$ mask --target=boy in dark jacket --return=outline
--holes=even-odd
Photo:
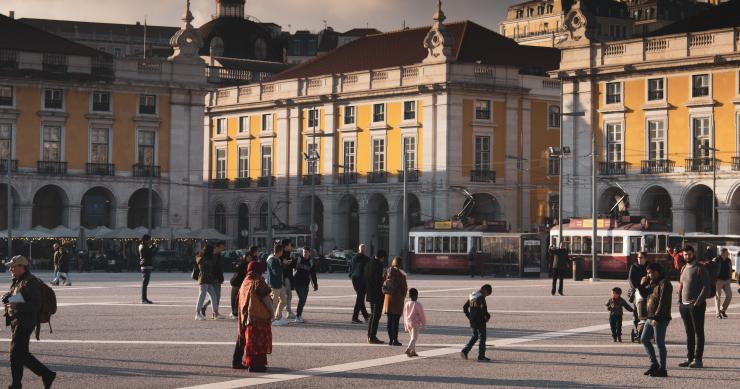
[[[671,284],[664,272],[663,268],[658,263],[651,263],[647,268],[647,275],[650,280],[650,284],[648,287],[650,293],[647,297],[647,317],[644,328],[642,332],[641,341],[651,364],[650,369],[643,374],[655,377],[667,377],[666,363],[667,355],[665,343],[665,338],[668,325],[671,319],[671,305],[673,289]],[[654,338],[658,349],[657,357],[652,342]]]
[[[468,354],[478,339],[479,341],[479,350],[478,361],[483,362],[488,362],[491,360],[485,356],[486,344],[486,327],[487,323],[490,319],[490,315],[487,310],[486,297],[492,295],[492,289],[491,285],[487,284],[482,286],[480,290],[471,294],[468,300],[463,306],[463,310],[470,323],[473,333],[470,339],[461,352],[462,359],[468,359]]]
[[[612,289],[611,297],[605,305],[610,313],[609,320],[612,336],[614,342],[622,342],[621,336],[622,328],[623,308],[628,310],[629,312],[633,312],[633,308],[621,297],[622,291],[618,286]]]

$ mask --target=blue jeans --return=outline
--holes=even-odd
[[[302,317],[302,313],[307,300],[307,298],[309,291],[309,286],[307,285],[305,286],[295,286],[295,290],[298,297],[298,303],[296,313],[297,317]]]
[[[472,328],[473,334],[468,342],[462,351],[466,354],[472,349],[475,343],[479,340],[479,357],[485,357],[487,332],[485,327],[480,328]]]
[[[641,341],[652,365],[657,365],[664,370],[666,369],[666,353],[665,338],[669,321],[665,320],[656,321],[656,326],[653,326],[651,320],[646,320],[642,332]],[[651,341],[654,337],[658,348],[659,360],[656,360],[655,352]]]
[[[207,293],[213,303],[213,312],[218,314],[218,306],[217,302],[218,300],[215,289],[213,284],[204,283],[199,285],[200,289],[196,307],[196,311],[199,315],[203,307],[205,299]]]

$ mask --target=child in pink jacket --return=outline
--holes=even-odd
[[[415,350],[415,346],[418,338],[421,327],[428,325],[423,307],[421,303],[417,302],[418,296],[418,290],[412,287],[408,292],[410,300],[405,303],[403,313],[405,330],[410,333],[411,337],[409,344],[405,352],[409,358],[418,356]]]

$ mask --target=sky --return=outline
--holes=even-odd
[[[282,26],[284,31],[302,29],[317,31],[324,27],[324,21],[338,31],[344,31],[357,27],[372,27],[384,31],[401,29],[404,23],[411,27],[430,25],[437,0],[246,0],[246,13],[264,22],[272,22]],[[17,18],[39,18],[133,24],[146,18],[149,25],[179,26],[186,0],[0,0],[0,13],[7,15],[9,11],[14,10]],[[498,32],[498,22],[505,17],[507,7],[523,0],[445,0],[442,5],[448,21],[471,20]],[[215,12],[215,0],[192,0],[192,9],[195,19],[193,23],[196,27],[208,21]]]

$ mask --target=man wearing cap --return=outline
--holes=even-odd
[[[34,373],[41,377],[45,388],[51,388],[52,383],[56,377],[56,373],[50,370],[33,356],[28,349],[31,335],[38,324],[38,314],[41,303],[41,292],[38,279],[28,271],[29,260],[22,256],[15,256],[6,264],[10,269],[12,280],[10,291],[1,297],[5,310],[6,326],[10,326],[12,332],[10,348],[10,361],[12,382],[8,389],[22,389],[23,370],[25,366]]]

